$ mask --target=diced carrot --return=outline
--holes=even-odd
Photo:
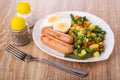
[[[96,48],[97,52],[99,49],[100,48]]]
[[[78,26],[80,26],[80,24],[75,24]]]
[[[84,46],[84,43],[80,44],[83,46]]]
[[[73,44],[77,43],[75,42],[77,41],[73,40]]]
[[[90,34],[92,32],[89,30],[88,29],[87,34]]]
[[[80,28],[83,28],[83,26],[80,26]]]
[[[99,44],[100,47],[103,47],[104,45],[103,41],[102,43],[101,41]]]
[[[93,44],[90,42],[87,43],[89,47],[91,45]]]
[[[102,50],[104,49],[100,48],[100,52],[104,51]]]
[[[71,35],[72,33],[73,32],[69,31],[68,34]]]
[[[88,26],[90,23],[91,22],[85,21],[83,23],[84,26]]]
[[[77,16],[74,17],[79,18],[81,17],[77,15]]]
[[[95,56],[93,54],[89,57],[93,58]]]
[[[86,20],[85,22],[84,20],[83,25],[86,26],[87,24]]]
[[[95,44],[96,42],[95,41],[91,41],[91,44]]]

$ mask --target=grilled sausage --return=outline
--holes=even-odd
[[[48,27],[44,27],[41,32],[42,32],[42,34],[50,35],[51,36],[56,38],[67,43],[71,44],[73,41],[73,37],[69,35],[62,33],[52,29],[53,28]]]
[[[51,48],[52,48],[62,53],[69,54],[67,53],[72,53],[73,51],[73,49],[71,45],[57,39],[48,35],[42,35],[41,38],[41,40],[43,43]]]

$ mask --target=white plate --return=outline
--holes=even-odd
[[[74,15],[86,16],[90,22],[96,25],[98,25],[104,30],[107,32],[105,39],[105,50],[100,57],[96,58],[91,58],[83,60],[79,60],[75,59],[67,58],[64,57],[64,54],[61,53],[51,48],[50,48],[42,43],[40,40],[41,34],[42,36],[41,31],[41,29],[44,27],[42,23],[48,16],[51,16],[49,15],[48,15],[44,17],[38,21],[37,22],[34,27],[33,30],[33,38],[35,43],[41,50],[50,55],[63,60],[75,62],[93,62],[105,60],[109,58],[110,54],[111,54],[114,47],[114,35],[109,25],[103,20],[94,15],[84,12],[74,11],[68,11],[64,12],[59,12],[51,14],[52,15],[57,15],[61,17],[61,18],[66,17],[70,17],[70,15],[68,14],[72,13]]]

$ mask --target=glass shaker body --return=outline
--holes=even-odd
[[[21,46],[28,44],[31,40],[31,37],[29,32],[28,31],[27,27],[23,28],[25,29],[19,31],[11,30],[12,43],[16,45]]]

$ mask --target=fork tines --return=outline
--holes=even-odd
[[[9,44],[6,49],[6,51],[7,51],[13,55],[15,57],[20,60],[24,61],[25,58],[27,54],[19,50],[10,44]]]

